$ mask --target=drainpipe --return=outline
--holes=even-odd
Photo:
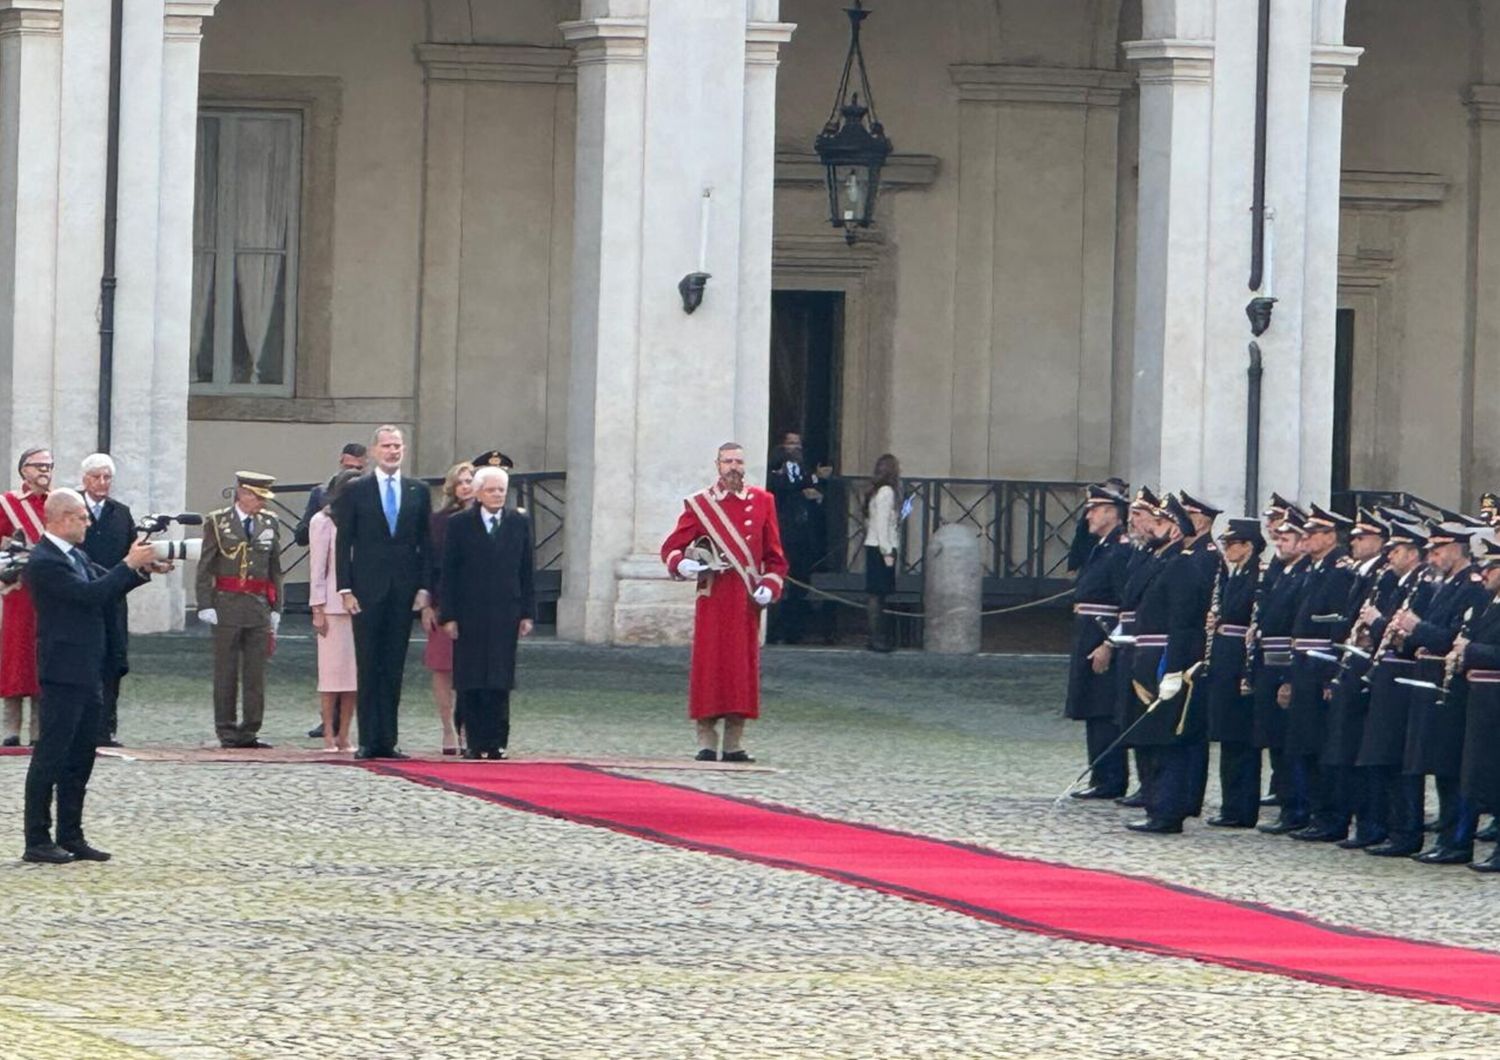
[[[123,23],[123,0],[112,0],[104,220],[104,253],[100,292],[100,300],[97,451],[107,453],[111,445],[116,277],[116,257],[120,139],[120,111]]]

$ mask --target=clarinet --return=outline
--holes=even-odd
[[[1264,578],[1258,581],[1253,599],[1249,625],[1246,632],[1244,665],[1240,682],[1240,694],[1245,697],[1253,693],[1252,680],[1256,647],[1260,638],[1259,621],[1262,599],[1265,589]]]
[[[1371,667],[1364,676],[1365,683],[1369,683],[1374,670],[1387,652],[1398,650],[1404,637],[1394,620],[1396,615],[1406,610],[1417,589],[1423,583],[1425,572],[1425,565],[1418,565],[1410,574],[1410,580],[1400,600],[1394,609],[1380,640],[1373,653]]]
[[[1352,626],[1344,642],[1345,646],[1357,647],[1360,640],[1368,636],[1369,628],[1362,616],[1365,608],[1374,605],[1378,597],[1380,586],[1384,571],[1380,571],[1375,574],[1372,585],[1357,612],[1358,616]]]
[[[1434,705],[1440,707],[1446,704],[1454,679],[1457,675],[1459,668],[1459,653],[1451,648],[1444,658],[1443,676],[1438,697]],[[1455,639],[1467,639],[1471,622],[1474,616],[1474,607],[1466,610],[1463,621]]]
[[[1221,561],[1215,573],[1209,605],[1205,618],[1205,642],[1201,669],[1198,680],[1202,679],[1209,674],[1214,636],[1220,619],[1222,607],[1221,592],[1226,566]]]

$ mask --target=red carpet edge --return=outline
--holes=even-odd
[[[621,775],[594,766],[415,762],[409,764],[361,763],[371,771],[486,800],[518,810],[599,827],[659,843],[805,873],[923,903],[1031,933],[1387,995],[1451,1005],[1475,1011],[1500,1012],[1500,953],[1390,936],[1325,922],[1301,913],[1223,897],[1155,879],[1016,856],[970,844],[822,817],[792,807],[706,792],[690,786]]]

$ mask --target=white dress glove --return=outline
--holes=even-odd
[[[704,573],[707,569],[706,565],[693,559],[684,558],[679,561],[677,568],[677,572],[680,576],[691,577]]]
[[[197,612],[197,616],[200,621],[212,626],[217,624],[217,614],[215,609],[211,608],[201,609]]]
[[[270,630],[274,634],[278,631],[282,616],[279,612],[273,611],[269,613]]]
[[[760,586],[753,591],[752,598],[756,604],[762,607],[768,607],[772,600],[772,592],[767,586]]]
[[[1158,691],[1159,698],[1164,701],[1170,700],[1180,693],[1183,687],[1183,676],[1181,672],[1164,674],[1159,686]]]

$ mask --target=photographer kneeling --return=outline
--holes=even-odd
[[[80,547],[90,523],[82,497],[74,490],[60,489],[49,494],[44,509],[45,533],[33,550],[23,574],[37,612],[37,652],[43,725],[29,765],[25,789],[25,861],[57,864],[78,860],[107,860],[110,855],[86,843],[81,824],[84,797],[104,725],[102,694],[108,630],[117,600],[149,580],[149,572],[166,572],[172,564],[154,560],[155,548],[147,542],[132,543],[122,562],[107,571],[92,563]],[[57,842],[52,841],[50,812],[54,789],[57,799]]]

